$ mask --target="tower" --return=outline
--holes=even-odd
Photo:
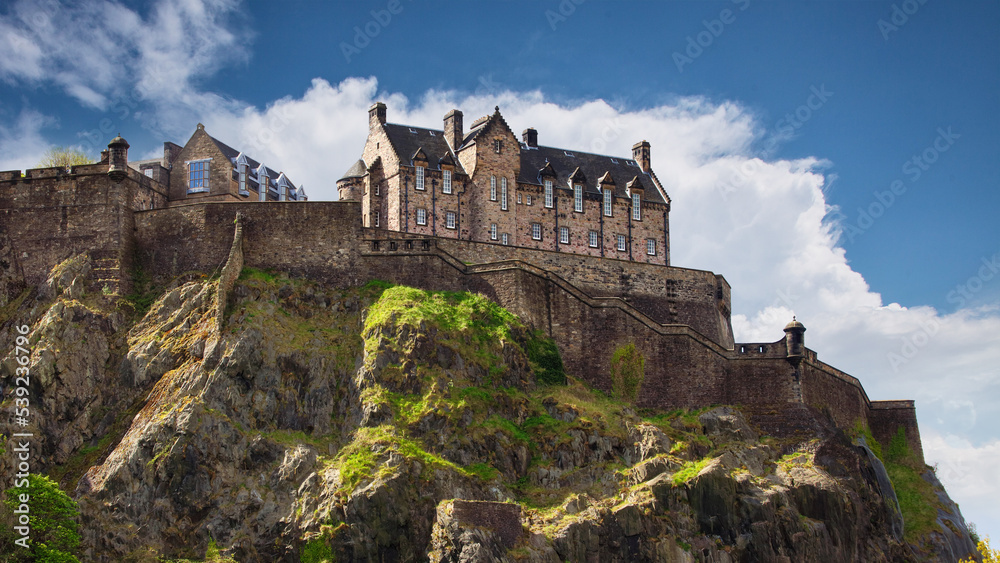
[[[783,329],[786,334],[787,357],[791,362],[797,366],[801,361],[805,355],[804,338],[804,333],[806,329],[802,323],[797,321],[793,315],[793,320]]]
[[[128,150],[130,146],[124,138],[119,135],[108,144],[109,160],[109,165],[108,174],[111,179],[116,182],[120,181],[126,177],[128,173]]]

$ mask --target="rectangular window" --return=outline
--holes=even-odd
[[[588,238],[589,246],[593,248],[598,248],[598,231],[589,231]]]
[[[452,194],[452,172],[448,170],[443,170],[443,180],[442,189],[444,194]]]
[[[380,214],[377,210],[373,215],[374,221],[374,227],[380,227]]]
[[[416,170],[416,177],[415,190],[425,190],[424,179],[424,168],[417,165]]]
[[[526,205],[530,206],[531,204],[532,206],[532,200],[531,195],[526,195],[525,198]]]
[[[500,154],[502,150],[502,140],[498,139],[494,139],[494,149],[497,154]]]
[[[569,231],[568,227],[560,227],[559,234],[559,240],[560,244],[569,244]]]
[[[188,193],[209,192],[209,160],[200,160],[198,161],[193,161],[189,163],[189,184]]]
[[[632,195],[632,219],[636,221],[641,220],[640,194],[636,193]]]
[[[545,180],[544,204],[546,208],[553,208],[553,185],[551,180]]]
[[[490,182],[490,201],[497,201],[497,194],[496,177],[491,175]]]
[[[517,196],[517,203],[520,204],[522,203],[522,194],[518,193]]]
[[[617,234],[617,251],[626,251],[626,236],[623,234]]]
[[[153,169],[149,168],[144,170],[144,175],[151,178],[153,177]]]
[[[498,240],[497,225],[496,223],[492,223],[490,227],[490,239],[493,240]]]
[[[451,229],[456,229],[456,213],[449,211],[446,214],[446,228]]]
[[[238,187],[240,195],[249,195],[249,192],[247,188],[247,181],[246,164],[238,164]]]
[[[501,210],[508,210],[507,184],[507,180],[505,177],[501,179]]]
[[[373,188],[373,193],[376,197],[380,195],[380,184],[376,183]]]
[[[656,241],[653,239],[646,239],[646,250],[648,255],[652,256],[656,256]]]
[[[269,185],[269,180],[266,174],[259,174],[259,198],[261,202],[266,201]]]
[[[416,220],[418,225],[426,225],[427,223],[426,209],[422,208],[417,208],[417,215]]]
[[[532,223],[531,229],[532,235],[533,240],[542,240],[541,227],[540,223]]]
[[[603,199],[604,215],[609,217],[612,216],[612,191],[610,187],[604,187]]]
[[[502,234],[502,244],[504,245],[508,245],[509,242],[508,235],[509,234],[506,233]]]
[[[576,184],[574,187],[574,212],[583,212],[583,189],[582,185]]]

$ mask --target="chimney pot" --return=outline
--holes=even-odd
[[[525,144],[530,147],[538,147],[538,134],[536,129],[532,128],[526,128],[522,133],[522,139]]]

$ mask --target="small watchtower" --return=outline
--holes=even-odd
[[[793,316],[793,320],[787,324],[783,330],[786,334],[787,359],[797,366],[805,356],[804,333],[807,328]]]
[[[109,164],[108,175],[113,181],[118,182],[125,178],[128,173],[128,150],[130,146],[124,138],[118,134],[108,145]]]

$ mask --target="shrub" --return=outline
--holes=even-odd
[[[5,553],[3,561],[29,561],[51,563],[80,563],[75,555],[80,541],[76,519],[79,514],[76,502],[60,489],[56,482],[43,475],[30,474],[27,479],[28,487],[13,487],[5,490],[6,498],[3,502],[13,517],[13,513],[21,504],[20,495],[26,494],[30,497],[27,503],[30,509],[30,542],[27,550],[13,543],[18,537],[8,522],[4,522],[0,544],[0,553]]]
[[[616,349],[612,356],[611,363],[612,387],[612,393],[615,398],[634,403],[644,380],[644,369],[645,359],[632,342]]]

